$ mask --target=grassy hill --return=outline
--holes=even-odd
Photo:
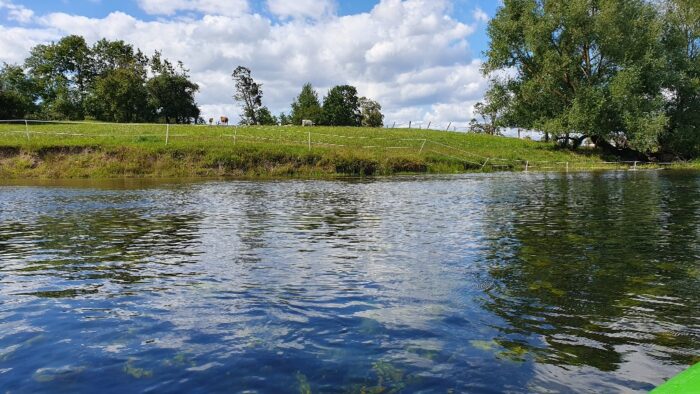
[[[0,178],[21,178],[208,177],[328,177],[352,175],[385,175],[403,173],[453,173],[479,171],[567,170],[608,169],[627,167],[632,164],[614,164],[616,157],[605,157],[594,149],[575,152],[559,149],[553,144],[502,137],[430,130],[271,126],[239,127],[176,125],[135,125],[68,123],[18,123],[0,124]]]

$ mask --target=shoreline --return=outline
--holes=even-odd
[[[387,176],[446,175],[462,174],[531,172],[536,173],[567,173],[625,170],[635,170],[632,166],[624,163],[616,164],[609,162],[567,162],[556,167],[539,168],[532,166],[526,170],[523,166],[488,166],[478,167],[466,162],[415,157],[398,159],[389,157],[376,159],[350,155],[342,157],[330,154],[278,157],[262,155],[258,157],[257,163],[244,160],[235,151],[212,160],[203,152],[190,152],[184,154],[180,151],[149,152],[125,147],[116,151],[95,147],[77,147],[73,146],[55,150],[48,153],[19,149],[8,155],[6,147],[0,147],[0,180],[58,180],[83,179],[106,180],[292,180],[329,180],[359,178],[377,178]],[[636,170],[657,170],[662,169],[685,170],[700,170],[700,164],[695,162],[658,163],[640,163],[636,165]]]
[[[178,126],[177,134],[159,135],[161,125],[144,125],[135,130],[116,124],[69,124],[33,124],[25,136],[0,127],[0,179],[61,179],[222,178],[248,180],[275,179],[331,179],[398,175],[482,173],[497,172],[566,172],[644,168],[656,168],[659,164],[628,161],[595,148],[583,148],[573,151],[549,143],[489,135],[428,130],[319,127],[237,127],[232,139],[229,128],[202,127],[187,125]],[[700,161],[664,163],[663,168],[700,169]]]

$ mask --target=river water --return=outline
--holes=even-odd
[[[436,392],[512,393],[529,392],[646,392],[700,359],[700,173],[663,171],[570,174],[504,174],[390,178],[347,181],[237,181],[130,183],[3,184],[0,188],[0,393],[248,392]]]

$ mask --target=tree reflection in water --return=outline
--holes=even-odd
[[[591,366],[603,371],[614,371],[633,358],[631,347],[659,361],[688,364],[698,361],[700,330],[698,322],[700,284],[698,261],[700,257],[700,192],[696,177],[679,175],[671,180],[647,174],[584,174],[548,180],[547,187],[535,190],[521,189],[516,197],[517,207],[510,203],[490,206],[489,210],[490,222],[494,224],[487,237],[491,240],[488,272],[495,285],[484,293],[483,306],[504,320],[497,327],[496,342],[507,349],[510,355],[531,355],[537,362],[562,366]]]

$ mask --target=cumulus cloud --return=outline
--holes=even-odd
[[[490,20],[489,16],[482,10],[483,9],[477,8],[473,10],[472,15],[474,19],[475,20],[479,22],[486,23]]]
[[[282,19],[291,18],[302,18],[319,19],[325,16],[334,15],[336,8],[335,0],[296,0],[292,1],[286,0],[267,0],[267,6],[271,13],[277,17]]]
[[[21,5],[14,4],[13,2],[6,0],[0,0],[0,10],[6,10],[8,19],[14,21],[25,24],[30,22],[34,15],[33,11]]]
[[[376,99],[383,105],[387,123],[424,120],[435,122],[469,122],[473,104],[482,97],[487,84],[480,72],[481,61],[473,58],[468,41],[477,27],[456,20],[451,16],[452,2],[447,0],[381,0],[371,11],[354,15],[317,17],[300,2],[278,2],[281,8],[274,8],[274,0],[268,0],[269,9],[282,19],[275,20],[249,11],[239,13],[205,12],[214,1],[178,1],[140,0],[141,6],[162,15],[185,10],[203,12],[199,17],[175,18],[145,21],[122,12],[115,12],[103,18],[56,13],[35,17],[36,26],[29,28],[0,28],[0,61],[20,62],[28,53],[29,47],[70,34],[80,34],[92,43],[101,38],[126,40],[148,53],[160,49],[167,58],[182,60],[201,89],[198,99],[205,116],[234,115],[240,112],[231,98],[233,94],[232,70],[238,65],[251,67],[255,79],[263,83],[264,102],[274,112],[289,111],[289,105],[305,82],[311,82],[322,96],[335,84],[350,84],[356,86],[360,94]]]

